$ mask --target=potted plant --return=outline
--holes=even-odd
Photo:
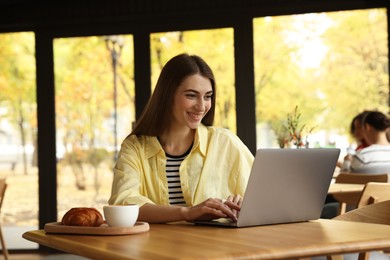
[[[276,135],[278,144],[280,148],[284,148],[289,147],[292,145],[298,148],[308,147],[309,144],[307,139],[309,135],[314,129],[315,127],[308,128],[305,123],[303,125],[300,119],[301,117],[298,106],[296,106],[293,112],[287,114],[286,120],[281,121],[271,124],[271,127],[274,131]]]

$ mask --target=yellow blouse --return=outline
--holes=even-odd
[[[187,206],[195,205],[209,198],[226,198],[230,195],[239,194],[243,197],[254,158],[252,154],[239,138],[227,129],[211,127],[200,125],[197,129],[193,146],[189,154],[182,163],[180,167],[180,177],[183,194]],[[124,140],[114,170],[114,176],[109,204],[137,204],[141,206],[147,203],[151,203],[163,205],[169,205],[168,188],[166,173],[166,158],[165,153],[156,137],[131,135]]]

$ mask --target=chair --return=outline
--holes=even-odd
[[[390,183],[384,183],[370,182],[365,185],[365,186],[362,192],[361,196],[357,205],[357,208],[361,208],[368,205],[388,200],[390,200]]]
[[[369,182],[378,182],[387,183],[389,176],[387,173],[378,174],[360,173],[352,173],[342,172],[336,177],[335,182],[338,183],[346,183],[361,184],[365,184]],[[334,197],[336,200],[340,202],[339,210],[339,214],[343,214],[346,212],[347,204],[352,206],[356,208],[362,192],[349,192],[347,193],[335,194]]]
[[[362,192],[359,200],[357,204],[357,209],[348,212],[340,215],[332,219],[339,220],[360,222],[382,224],[390,225],[390,183],[386,183],[368,182],[365,186]],[[359,260],[364,260],[369,259],[369,252],[363,252],[359,254]],[[328,259],[335,260],[342,259],[342,256],[329,256]]]
[[[390,225],[390,199],[381,202],[370,204],[348,212],[334,218],[332,219],[336,220],[359,222],[378,224]],[[369,252],[360,252],[359,255],[358,260],[369,260]],[[328,260],[340,260],[344,259],[342,255],[332,255],[327,257]],[[362,192],[362,198],[366,198],[368,194],[363,195],[364,191]],[[390,184],[382,184],[385,185],[390,186]],[[366,192],[370,191],[372,189],[368,189]]]
[[[374,174],[370,173],[360,173],[346,172],[342,172],[337,175],[337,176],[335,180],[336,183],[348,183],[361,184],[365,184],[368,182],[388,182],[388,178],[389,178],[387,173]]]
[[[3,203],[4,197],[7,187],[6,179],[4,178],[2,179],[0,179],[0,215],[1,213],[1,208]],[[2,231],[1,218],[0,220],[0,240],[4,257],[5,260],[8,260],[8,251],[6,247],[5,242]]]

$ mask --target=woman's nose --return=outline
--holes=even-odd
[[[204,110],[205,104],[204,100],[202,99],[198,99],[196,104],[195,107],[197,110],[202,111]]]

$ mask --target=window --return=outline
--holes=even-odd
[[[132,124],[135,119],[133,67],[133,40],[131,35],[116,35],[115,36],[68,38],[55,39],[54,44],[55,76],[56,94],[56,108],[57,168],[58,218],[62,218],[66,211],[73,207],[94,207],[102,211],[102,206],[107,204],[110,194],[113,174],[112,169],[116,155],[124,138],[131,132]]]
[[[30,32],[0,34],[0,63],[2,68],[0,72],[0,177],[5,178],[8,186],[2,208],[2,223],[6,244],[9,249],[37,248],[36,244],[24,240],[21,236],[24,232],[38,227],[38,184],[37,153],[37,136],[35,66],[34,34]]]
[[[278,146],[273,129],[282,136],[281,124],[285,123],[288,114],[292,115],[297,106],[301,126],[306,125],[306,135],[313,126],[313,130],[308,136],[308,143],[310,147],[319,147],[334,146],[342,148],[345,154],[347,146],[354,146],[354,140],[350,140],[349,131],[350,122],[356,114],[366,109],[377,109],[385,113],[388,109],[388,62],[387,19],[385,9],[361,10],[258,18],[254,20],[255,58],[255,72],[257,131],[257,147],[271,147]]]

